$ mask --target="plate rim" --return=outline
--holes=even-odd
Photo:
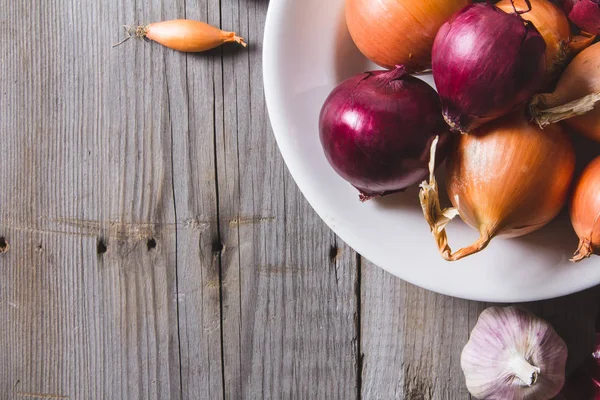
[[[270,78],[276,69],[275,62],[277,58],[273,53],[274,41],[277,36],[271,33],[277,28],[276,22],[285,9],[285,5],[295,0],[272,0],[269,4],[266,16],[263,35],[262,62],[262,77],[266,108],[272,132],[277,144],[278,149],[292,178],[302,194],[313,210],[331,231],[359,255],[396,278],[432,292],[456,298],[474,301],[497,303],[520,303],[553,299],[577,293],[600,285],[600,278],[572,287],[566,288],[559,286],[555,290],[548,291],[546,295],[538,295],[516,294],[511,296],[493,295],[469,295],[452,288],[439,287],[423,281],[407,278],[399,275],[370,255],[363,255],[349,233],[339,232],[333,227],[329,218],[325,218],[323,214],[315,204],[301,178],[299,168],[289,162],[291,157],[281,139],[282,135],[277,133],[282,131],[284,125],[274,107],[276,90],[273,84],[274,79]]]

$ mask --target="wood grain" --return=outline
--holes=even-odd
[[[223,280],[223,337],[226,398],[353,398],[356,394],[356,341],[354,320],[357,309],[355,290],[356,278],[356,257],[348,247],[340,243],[308,206],[287,172],[270,131],[262,87],[261,46],[267,3],[258,1],[243,2],[222,0],[222,29],[236,29],[250,44],[246,51],[229,47],[223,48],[223,132],[217,138],[220,228],[225,251],[222,256]]]
[[[364,261],[361,278],[362,284],[362,350],[365,354],[363,370],[363,399],[376,399],[401,398],[409,400],[470,399],[460,365],[460,354],[481,311],[492,304],[457,299],[433,293],[397,279],[369,262]],[[550,322],[567,344],[569,349],[567,373],[572,372],[592,352],[594,337],[594,321],[598,311],[600,296],[600,288],[595,288],[559,299],[520,304]]]
[[[464,386],[460,366],[460,353],[468,338],[470,324],[469,315],[477,315],[481,305],[436,294],[419,288],[397,279],[366,260],[363,264],[361,281],[362,285],[362,350],[364,354],[362,397],[379,399],[400,398],[413,400],[446,399],[467,399],[469,394]],[[472,313],[471,305],[476,309]]]
[[[288,173],[270,130],[262,86],[262,38],[268,0],[166,0],[97,2],[65,0],[19,1],[0,0],[0,263],[0,399],[239,399],[243,398],[380,399],[469,399],[459,365],[460,353],[479,314],[488,304],[454,299],[431,293],[395,278],[362,259],[332,233],[307,204]],[[199,19],[238,33],[250,43],[246,50],[233,45],[200,54],[181,54],[149,42],[131,40],[114,49],[110,46],[123,36],[120,26],[175,18]],[[570,348],[569,371],[589,353],[600,288],[563,298],[523,305],[553,323]]]
[[[215,166],[216,160],[215,136],[222,119],[222,102],[217,94],[221,86],[221,61],[217,54],[182,54],[166,49],[164,63],[172,68],[169,81],[169,91],[172,97],[170,107],[174,123],[173,138],[174,148],[173,161],[177,220],[191,222],[187,225],[178,224],[177,237],[177,264],[179,291],[179,329],[181,341],[181,360],[182,398],[187,399],[202,397],[217,399],[223,397],[223,383],[221,325],[220,247],[218,201]],[[178,2],[176,10],[164,6],[168,15],[160,15],[161,20],[180,18],[196,19],[218,25],[220,19],[218,1],[196,1]]]
[[[132,42],[128,48],[111,49],[111,44],[119,38],[121,22],[139,17],[133,3],[105,2],[72,2],[53,0],[41,2],[0,2],[3,13],[0,32],[0,86],[2,90],[0,155],[4,175],[0,182],[0,228],[12,247],[0,257],[0,320],[0,365],[0,398],[28,398],[114,399],[121,398],[179,398],[180,382],[177,325],[175,224],[171,160],[172,146],[165,64],[148,62],[153,59],[162,59],[163,50]],[[149,3],[150,8],[160,5],[160,1]],[[151,238],[157,246],[147,247]]]

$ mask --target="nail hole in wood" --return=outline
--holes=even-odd
[[[148,251],[152,251],[151,250],[156,248],[157,244],[156,240],[153,238],[151,238],[147,240],[147,247]]]
[[[331,246],[329,253],[329,258],[332,263],[334,263],[336,262],[340,252],[339,248],[336,247],[338,246]]]
[[[99,238],[97,245],[97,254],[99,255],[103,255],[107,250],[107,245],[104,239],[103,238]]]
[[[212,245],[212,251],[214,254],[218,254],[221,253],[224,247],[222,243],[219,241],[215,241]]]
[[[0,253],[4,253],[8,251],[9,247],[9,245],[5,238],[6,237],[0,237]]]

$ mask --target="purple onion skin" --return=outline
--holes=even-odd
[[[319,123],[320,138],[327,159],[336,172],[360,191],[360,200],[401,191],[420,182],[427,177],[430,146],[435,136],[440,135],[436,157],[438,166],[445,158],[450,144],[450,134],[441,116],[440,102],[436,92],[426,83],[407,74],[402,66],[392,71],[374,71],[357,75],[343,82],[332,91],[322,107]]]
[[[596,35],[600,35],[600,0],[564,0],[563,5],[570,20],[581,29],[589,33]]]
[[[491,4],[471,4],[454,14],[452,18],[441,27],[435,38],[432,56],[432,67],[434,79],[441,100],[444,118],[453,131],[469,132],[486,123],[507,114],[527,101],[542,84],[545,72],[545,41],[533,25],[525,22],[517,15],[506,13]]]

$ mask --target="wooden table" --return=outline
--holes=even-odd
[[[336,238],[307,204],[286,169],[270,129],[262,87],[261,43],[268,0],[34,1],[0,0],[0,237],[0,334],[0,399],[352,399],[469,399],[459,364],[460,352],[484,304],[450,298],[413,287],[369,263]],[[186,55],[134,39],[115,49],[110,46],[124,35],[120,25],[183,18],[202,20],[239,33],[251,44],[247,49],[229,46],[202,54]],[[525,305],[554,324],[571,348],[570,370],[589,353],[600,288],[565,298]]]

